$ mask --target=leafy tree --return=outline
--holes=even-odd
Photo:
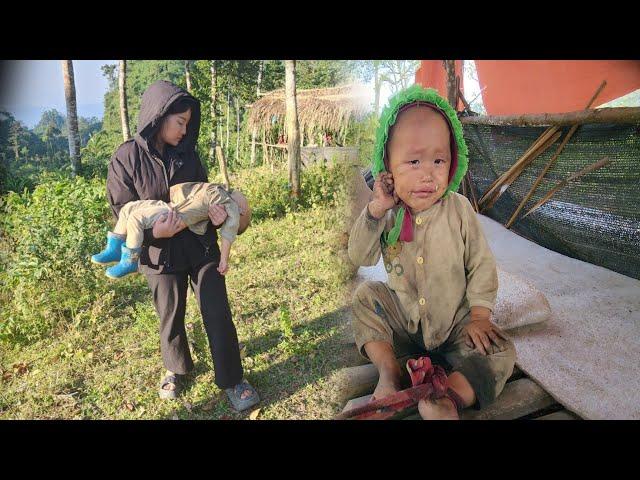
[[[215,163],[211,153],[212,130],[214,123],[217,129],[215,136],[218,144],[226,151],[231,170],[237,164],[247,166],[251,165],[251,133],[246,125],[249,111],[248,106],[258,99],[257,88],[261,62],[262,69],[260,93],[285,88],[285,68],[283,60],[216,60],[216,89],[215,122],[212,116],[211,103],[211,60],[195,60],[189,62],[189,76],[192,94],[201,101],[201,123],[197,149],[200,158],[211,168]],[[141,95],[150,84],[160,79],[168,80],[186,89],[185,60],[148,61],[127,61],[127,101],[132,134],[136,131],[140,100]],[[305,60],[297,62],[296,77],[299,89],[328,87],[350,82],[356,77],[353,71],[358,62],[338,60]],[[105,96],[105,106],[103,122],[103,129],[108,136],[121,134],[117,72],[115,66],[103,66],[103,73],[109,82],[109,89]],[[256,163],[260,161],[261,148],[257,150]],[[229,142],[225,131],[229,122]],[[100,144],[109,144],[103,139]],[[236,128],[238,119],[240,128]]]
[[[415,73],[419,66],[419,60],[384,60],[380,62],[381,76],[381,81],[388,84],[394,94],[412,84],[415,77]]]

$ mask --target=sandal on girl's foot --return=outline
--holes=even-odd
[[[260,402],[260,397],[254,388],[245,380],[233,387],[225,389],[225,392],[234,409],[241,412],[252,407]],[[242,394],[246,391],[251,392],[246,398],[242,398]]]
[[[161,399],[175,399],[178,397],[180,389],[179,379],[180,375],[167,373],[161,381],[158,393]]]

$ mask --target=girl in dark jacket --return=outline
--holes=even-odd
[[[210,222],[204,235],[198,235],[182,227],[177,215],[170,213],[144,232],[144,242],[140,256],[140,270],[146,277],[160,321],[161,354],[167,371],[161,381],[159,393],[161,398],[176,398],[179,392],[181,377],[193,369],[193,363],[189,350],[184,323],[187,291],[190,282],[199,305],[213,358],[216,385],[225,391],[234,408],[243,411],[259,402],[258,393],[244,378],[236,330],[231,317],[224,278],[217,270],[220,254],[217,242],[217,235],[212,222],[218,226],[224,222],[227,214],[223,207],[216,205],[210,209]],[[111,159],[108,170],[107,185],[107,196],[116,220],[123,205],[133,200],[158,200],[169,201],[169,190],[172,185],[187,182],[207,182],[207,176],[195,150],[200,124],[200,105],[198,100],[182,89],[168,81],[156,81],[142,95],[136,136],[121,145]]]

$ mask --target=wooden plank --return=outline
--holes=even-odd
[[[492,404],[481,410],[475,410],[469,409],[462,412],[461,418],[467,420],[480,420],[484,419],[501,420],[509,420],[518,418],[549,406],[555,403],[554,399],[537,384],[528,378],[522,378],[509,383],[505,387],[502,393]]]
[[[335,402],[342,404],[348,400],[357,398],[372,393],[377,384],[379,375],[376,367],[369,362],[368,364],[344,368],[336,372],[331,376],[330,383],[332,386]],[[410,385],[408,373],[405,369],[404,366],[409,358],[417,358],[419,355],[399,357],[398,361],[404,376],[403,380],[408,386]]]
[[[566,410],[563,410],[556,412],[536,418],[535,420],[581,420],[581,418],[574,414]]]

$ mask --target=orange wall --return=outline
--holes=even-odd
[[[593,107],[614,99],[640,88],[640,61],[572,60],[477,60],[476,64],[481,89],[486,87],[482,94],[485,107],[488,115],[501,115],[531,113],[558,113],[583,110],[603,79],[607,81],[607,85],[597,98]]]

